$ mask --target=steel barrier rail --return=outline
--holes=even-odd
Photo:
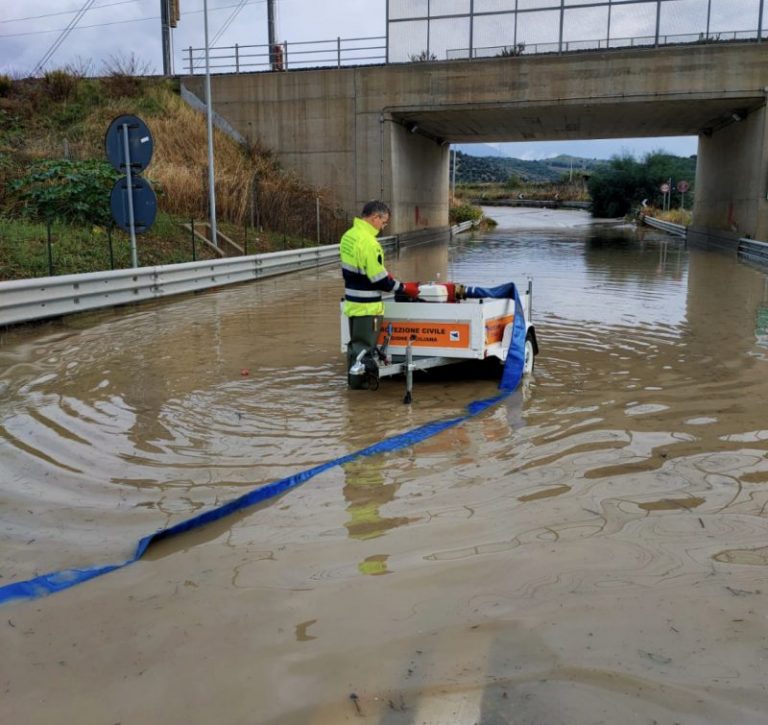
[[[27,279],[0,282],[0,326],[19,323],[154,299],[278,275],[338,262],[338,244],[309,248],[194,262]],[[380,239],[384,248],[398,244],[396,235]]]
[[[768,265],[768,243],[751,239],[744,238],[740,238],[738,242],[737,252],[738,256],[744,257],[754,262],[764,265]]]
[[[646,215],[642,215],[642,222],[645,224],[673,235],[685,238],[687,235],[687,228],[682,225],[676,224],[652,217]]]

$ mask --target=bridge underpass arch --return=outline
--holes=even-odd
[[[766,87],[768,83],[768,57],[761,43],[724,43],[461,61],[445,61],[279,73],[235,74],[212,78],[214,108],[247,139],[272,148],[283,163],[311,183],[332,190],[347,213],[357,213],[366,199],[383,198],[393,206],[393,231],[402,232],[448,224],[449,145],[456,142],[549,140],[697,135],[699,141],[693,232],[707,237],[768,239]],[[183,85],[202,97],[202,77],[183,78]]]

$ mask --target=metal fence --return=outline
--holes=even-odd
[[[210,47],[208,60],[211,73],[244,73],[400,63],[430,60],[453,60],[585,51],[699,43],[722,43],[738,41],[763,41],[768,20],[768,8],[762,7],[768,0],[728,0],[740,6],[747,4],[756,12],[716,14],[712,8],[720,8],[725,0],[616,0],[590,3],[578,0],[495,0],[499,6],[520,4],[521,9],[477,12],[471,15],[433,15],[421,17],[387,18],[387,36],[285,42],[278,45],[236,45]],[[184,68],[189,75],[205,73],[205,48],[184,48]],[[745,17],[754,21],[750,29],[729,27],[737,18],[741,23]],[[665,12],[674,4],[677,10],[691,12],[690,18]],[[478,6],[485,0],[442,0]],[[545,3],[548,7],[522,8],[523,3]],[[636,17],[627,11],[637,6],[646,11]],[[430,9],[442,1],[429,0]],[[416,6],[420,0],[409,0]]]
[[[406,62],[410,60],[433,60],[558,52],[617,47],[650,46],[684,42],[714,42],[732,40],[762,40],[766,23],[765,0],[387,0],[387,41],[389,62]]]
[[[277,71],[316,67],[339,67],[351,65],[382,64],[386,62],[386,36],[356,38],[293,42],[284,42],[272,47],[268,45],[238,45],[209,48],[209,66],[212,73],[235,73],[273,70]],[[188,47],[184,52],[184,64],[188,74],[205,73],[205,49]]]

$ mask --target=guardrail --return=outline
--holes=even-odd
[[[740,238],[738,242],[737,255],[743,257],[753,262],[756,262],[762,265],[768,265],[768,243],[751,239],[744,238]]]
[[[451,231],[451,236],[467,231],[471,229],[479,223],[471,220],[470,221],[466,221],[452,227],[450,231]]]
[[[150,300],[172,295],[197,291],[234,283],[257,279],[336,262],[338,258],[338,245],[326,246],[204,261],[17,280],[0,282],[0,326],[118,305]]]
[[[642,223],[670,234],[686,238],[687,234],[687,228],[682,225],[676,224],[652,217],[645,215],[641,216]]]
[[[325,265],[338,263],[338,243],[309,248],[194,262],[17,280],[0,282],[0,326],[8,325],[145,301],[270,277]],[[400,236],[379,237],[380,244],[387,249],[400,247]],[[452,235],[466,230],[462,224],[450,229]]]

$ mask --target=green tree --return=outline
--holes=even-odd
[[[614,156],[606,166],[595,169],[588,183],[588,188],[593,204],[593,212],[594,216],[611,218],[623,216],[647,199],[649,204],[661,206],[662,202],[661,184],[671,179],[673,184],[682,179],[686,179],[693,186],[695,174],[695,157],[684,158],[658,152],[653,152],[646,155],[642,161],[637,161],[632,155]]]

